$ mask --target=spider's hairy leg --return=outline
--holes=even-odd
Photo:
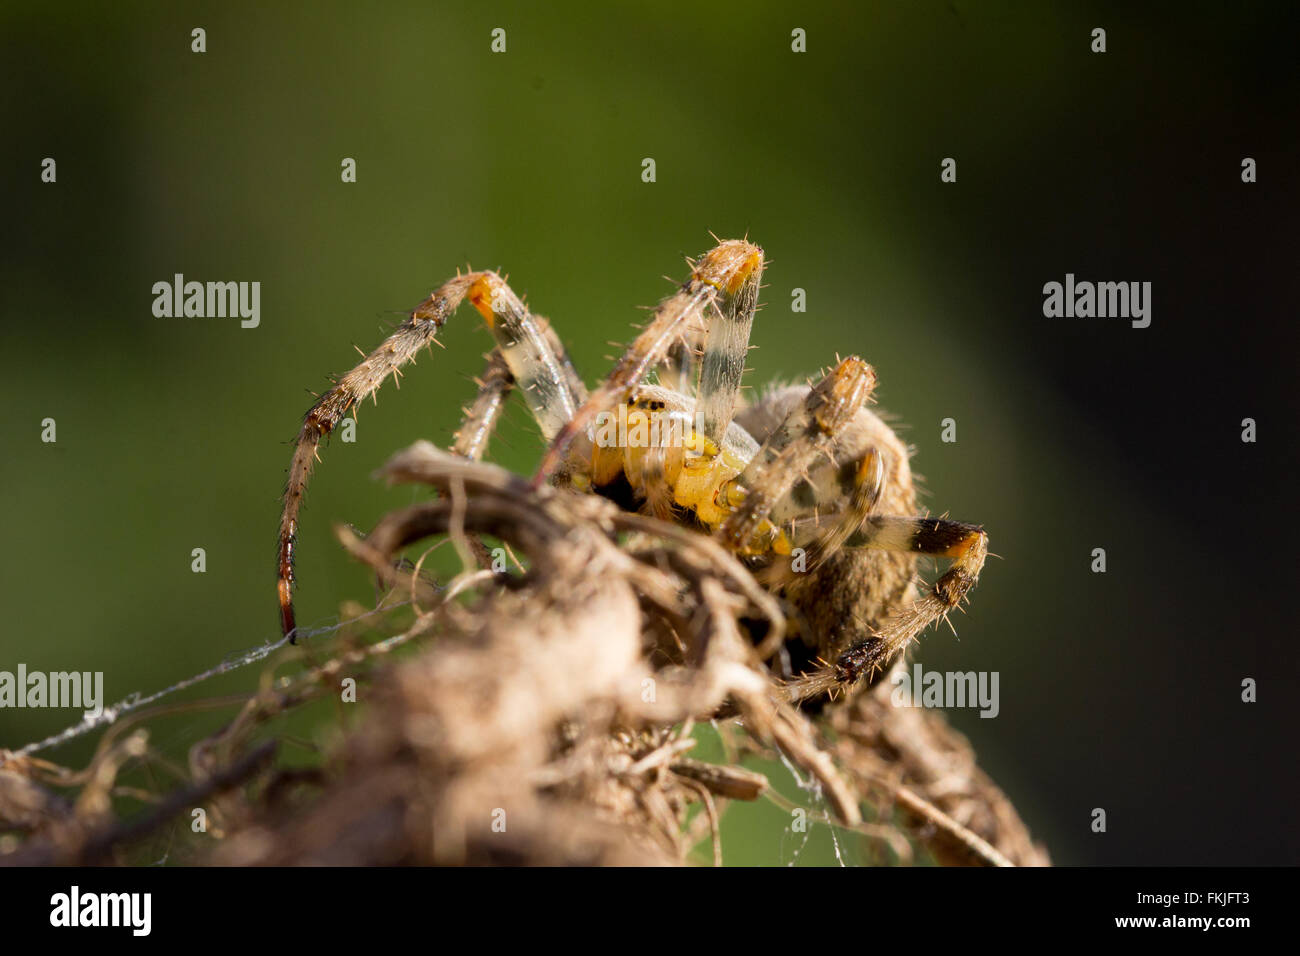
[[[660,384],[683,395],[696,396],[699,373],[699,358],[703,353],[706,331],[702,325],[695,325],[685,329],[679,339],[669,347],[664,359],[657,372]]]
[[[544,340],[558,360],[561,372],[570,392],[575,397],[577,405],[587,400],[587,389],[571,360],[564,345],[547,318],[536,316]]]
[[[735,299],[751,294],[747,280],[754,271],[762,269],[763,255],[761,248],[744,240],[728,240],[721,243],[694,264],[691,276],[674,295],[665,300],[654,312],[649,322],[617,363],[607,378],[581,406],[552,442],[532,482],[533,488],[542,485],[558,470],[575,438],[586,429],[598,413],[612,408],[633,393],[649,372],[661,364],[671,348],[710,314],[735,309]]]
[[[486,320],[506,364],[548,439],[581,400],[581,383],[546,321],[530,314],[501,277],[491,272],[472,272],[447,281],[414,310],[387,339],[325,393],[307,413],[292,458],[279,531],[278,591],[282,632],[293,639],[296,627],[292,596],[295,581],[294,556],[302,500],[321,439],[330,433],[350,407],[376,392],[388,375],[396,375],[422,348],[433,343],[438,332],[467,296]]]
[[[544,318],[533,315],[499,275],[489,272],[478,276],[467,293],[471,304],[479,311],[489,328],[522,396],[548,442],[572,419],[586,392],[562,346]]]
[[[332,432],[349,408],[373,394],[389,375],[394,375],[422,349],[433,342],[438,332],[461,303],[478,274],[471,273],[448,281],[422,302],[390,336],[348,373],[340,378],[307,412],[297,438],[288,476],[278,537],[278,592],[282,633],[294,640],[296,628],[292,597],[294,582],[294,553],[298,531],[298,516],[321,439]]]
[[[773,506],[769,519],[773,525],[789,529],[790,540],[799,539],[805,552],[804,570],[814,570],[842,548],[860,530],[867,519],[876,509],[884,493],[890,452],[873,445],[862,448],[854,441],[843,447],[837,441],[831,448],[827,461],[810,469],[805,480],[792,487]],[[821,532],[819,536],[811,540],[805,535],[796,535],[794,529],[811,514]],[[772,568],[762,577],[773,582],[784,576]],[[825,522],[819,517],[824,513],[834,516]]]
[[[499,421],[507,400],[514,387],[514,379],[499,348],[494,348],[487,356],[487,364],[481,376],[477,381],[479,392],[470,407],[464,410],[464,419],[454,438],[451,450],[453,454],[478,462],[484,457],[489,439]]]
[[[750,255],[748,272],[732,277],[725,296],[720,297],[717,306],[707,318],[707,332],[700,361],[701,367],[696,412],[697,430],[719,446],[733,418],[738,400],[752,325],[757,306],[764,262],[761,250]]]
[[[464,418],[454,437],[451,454],[473,461],[481,461],[487,449],[488,442],[500,419],[510,394],[514,388],[514,379],[499,348],[494,348],[486,357],[486,366],[481,376],[476,380],[479,390],[472,404],[464,410]],[[492,556],[478,535],[471,532],[463,534],[470,551],[481,569],[492,568]]]
[[[742,473],[724,492],[735,506],[717,534],[724,545],[734,551],[789,553],[790,544],[784,533],[770,519],[775,509],[786,512],[794,486],[808,477],[811,468],[831,453],[834,445],[868,401],[877,380],[873,368],[857,357],[845,358],[797,403],[767,439]],[[861,520],[878,498],[883,480],[879,457],[872,449],[851,465],[850,514]]]
[[[793,699],[803,699],[853,684],[883,668],[928,626],[943,618],[960,603],[977,582],[988,553],[988,538],[982,527],[941,518],[894,516],[869,516],[858,531],[848,536],[846,546],[905,552],[952,559],[952,564],[923,595],[892,613],[877,632],[851,646],[833,663],[786,686]],[[828,519],[809,523],[815,526]]]

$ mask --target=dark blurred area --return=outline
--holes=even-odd
[[[879,371],[879,405],[900,417],[933,511],[986,525],[995,554],[956,629],[930,631],[915,654],[927,669],[1000,672],[1000,716],[951,715],[1059,864],[1275,864],[1300,862],[1294,739],[1300,678],[1292,617],[1297,333],[1297,15],[1292,4],[1095,5],[983,3],[649,6],[434,3],[365,8],[339,3],[237,4],[8,4],[0,11],[4,141],[0,343],[5,363],[0,668],[103,670],[109,699],[162,686],[275,635],[274,536],[290,440],[311,397],[458,266],[499,268],[559,330],[589,384],[651,306],[713,240],[747,233],[770,257],[749,383],[806,378],[838,355],[861,354]],[[447,328],[441,349],[359,414],[357,443],[332,442],[310,490],[300,545],[300,621],[328,623],[344,600],[373,601],[373,585],[330,535],[336,521],[364,528],[417,493],[382,487],[371,472],[416,437],[447,444],[491,341],[469,309]],[[1070,274],[1088,281],[1151,281],[1152,322],[1043,316],[1043,285]],[[155,318],[151,287],[173,277],[261,282],[261,320]],[[731,807],[732,862],[788,862],[774,808]],[[14,747],[75,721],[68,711],[0,711],[0,747]],[[513,469],[531,472],[541,445],[519,406],[490,456]],[[208,725],[191,720],[154,744],[182,750]],[[49,755],[78,766],[92,744],[84,740]],[[203,688],[212,694],[254,679],[247,671]],[[1258,680],[1259,703],[1241,703],[1242,679]],[[57,183],[41,183],[42,158],[57,159]],[[339,181],[344,157],[357,159],[357,183]],[[1258,442],[1241,442],[1242,418],[1257,420]],[[957,159],[957,182],[940,182],[943,158]],[[44,418],[57,420],[57,444],[40,442]],[[208,572],[191,572],[192,548],[206,549]],[[790,311],[792,289],[807,290],[808,312]],[[190,52],[193,28],[206,29],[207,53]],[[940,421],[957,420],[957,442],[940,441]],[[806,30],[807,53],[791,52],[791,29]],[[1242,158],[1256,160],[1258,182],[1242,183]],[[642,158],[656,159],[656,183],[641,182]],[[1106,548],[1106,574],[1089,570],[1096,547]],[[1107,809],[1107,833],[1089,830],[1097,807]],[[1106,53],[1090,52],[1095,27],[1106,29]],[[506,29],[507,52],[489,51],[496,27]],[[824,846],[799,862],[834,861]]]

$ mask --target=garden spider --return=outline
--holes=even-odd
[[[495,271],[459,274],[436,290],[384,342],[318,400],[306,414],[291,463],[279,534],[279,599],[283,634],[296,636],[292,596],[299,509],[318,446],[353,405],[371,395],[434,338],[465,298],[481,313],[496,342],[452,452],[478,461],[511,391],[517,388],[549,444],[532,486],[550,483],[610,497],[624,506],[687,525],[713,537],[749,564],[763,583],[796,611],[793,623],[818,665],[782,686],[794,701],[837,692],[880,670],[927,627],[956,607],[975,584],[987,553],[987,537],[980,526],[918,515],[908,450],[886,424],[866,407],[877,381],[872,367],[857,357],[844,358],[815,385],[775,387],[751,405],[740,397],[742,373],[764,265],[763,251],[746,240],[728,240],[693,263],[686,283],[662,303],[601,385],[589,395],[548,321],[533,314]],[[915,554],[951,558],[950,568],[919,595],[916,589]]]

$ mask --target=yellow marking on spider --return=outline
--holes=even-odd
[[[669,476],[673,486],[674,500],[681,506],[691,508],[701,522],[713,530],[721,525],[732,512],[730,482],[744,470],[748,463],[728,449],[718,449],[715,443],[693,430],[686,440],[686,449],[699,453],[697,457],[688,457],[676,476]]]
[[[734,482],[729,482],[725,488],[726,504],[733,509],[740,507],[748,497],[748,492],[744,487]]]
[[[719,449],[715,442],[693,429],[683,440],[683,447],[687,452],[691,452],[698,456],[694,463],[712,466],[712,460],[717,458],[719,454]]]
[[[873,448],[860,460],[855,477],[855,484],[862,485],[870,478],[874,477],[878,464],[878,452]]]
[[[984,533],[976,531],[966,535],[962,540],[942,552],[938,556],[954,558],[959,558],[965,556],[975,545]]]
[[[491,283],[489,277],[485,275],[476,279],[467,292],[467,298],[485,320],[490,328],[494,325],[494,315],[492,307],[492,296]]]
[[[733,296],[749,276],[761,263],[761,254],[755,250],[749,255],[744,264],[738,268],[728,284],[727,291]]]

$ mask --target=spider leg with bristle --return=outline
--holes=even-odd
[[[659,384],[683,395],[693,397],[697,394],[700,359],[704,350],[706,331],[703,325],[699,324],[685,329],[679,339],[670,346],[664,359],[658,370]]]
[[[719,298],[717,309],[708,317],[707,330],[700,360],[700,370],[696,409],[696,429],[720,448],[734,416],[739,398],[751,331],[756,310],[764,265],[763,254],[759,250],[749,254],[745,272],[739,273],[728,282],[727,294]]]
[[[492,272],[471,272],[447,281],[422,302],[395,331],[340,380],[308,410],[296,441],[285,492],[278,539],[278,593],[282,632],[294,641],[296,625],[293,603],[295,550],[301,506],[321,440],[331,433],[351,407],[375,394],[386,378],[393,376],[423,348],[435,343],[437,334],[467,296],[486,320],[509,371],[548,440],[581,402],[584,393],[580,381],[546,321],[532,315],[500,276]]]
[[[535,488],[547,482],[561,467],[575,438],[587,428],[599,413],[610,409],[634,393],[650,371],[661,364],[673,346],[682,342],[684,334],[702,322],[731,321],[757,295],[757,275],[761,275],[764,254],[759,247],[744,240],[728,240],[719,244],[694,265],[690,278],[655,310],[649,322],[616,364],[610,374],[580,407],[551,443],[531,484]],[[722,402],[720,390],[729,379],[730,371],[723,375],[723,364],[717,363],[718,371],[711,377],[719,383],[710,402]]]
[[[501,419],[507,401],[514,388],[514,379],[499,348],[494,348],[486,357],[486,366],[481,376],[475,380],[479,390],[472,404],[463,410],[464,417],[456,433],[450,450],[452,454],[474,461],[482,461],[490,438]],[[492,555],[477,534],[470,532],[463,535],[480,568],[491,568],[493,562]]]
[[[552,440],[564,425],[571,420],[585,394],[582,384],[546,320],[532,314],[500,276],[489,272],[480,274],[467,292],[470,302],[481,314],[491,331],[520,392],[547,441]]]
[[[988,552],[988,536],[980,526],[940,518],[895,516],[869,516],[858,531],[847,537],[844,546],[904,552],[954,559],[951,565],[924,594],[890,614],[878,631],[848,647],[834,662],[788,683],[784,688],[791,700],[802,700],[852,685],[884,668],[928,626],[948,616],[976,584]],[[815,541],[841,520],[837,514],[808,521],[795,539]]]
[[[717,533],[723,544],[734,551],[743,551],[757,543],[755,550],[788,552],[789,545],[781,530],[768,519],[774,508],[784,501],[816,461],[829,454],[834,442],[854,420],[873,392],[877,376],[872,367],[857,357],[843,359],[786,416],[761,447],[729,490],[739,501]],[[855,471],[855,490],[861,488],[862,503],[849,512],[865,514],[878,497],[881,482],[878,456],[870,450]]]
[[[510,393],[514,390],[514,379],[499,348],[494,348],[486,357],[487,363],[481,377],[476,380],[479,390],[472,404],[464,410],[464,418],[454,437],[450,452],[461,457],[476,461],[482,460],[490,438],[500,420]]]

